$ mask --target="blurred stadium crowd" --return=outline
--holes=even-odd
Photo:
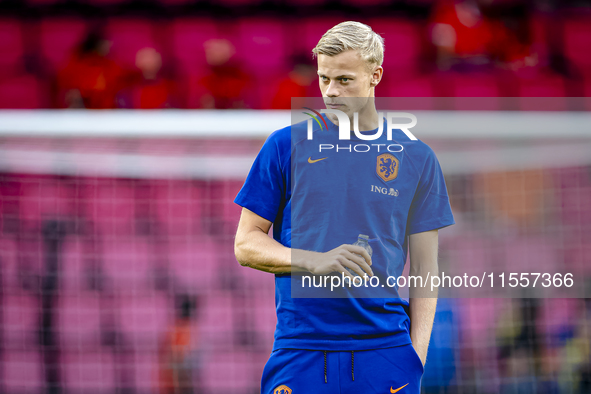
[[[385,75],[378,93],[384,97],[578,97],[591,95],[591,55],[587,49],[591,36],[591,13],[588,1],[538,1],[517,0],[463,1],[382,0],[302,1],[223,0],[217,1],[169,0],[137,1],[115,0],[35,0],[19,1],[3,0],[0,4],[0,108],[255,108],[289,108],[291,96],[317,96],[317,91],[311,49],[328,28],[342,20],[353,19],[368,23],[386,39]]]

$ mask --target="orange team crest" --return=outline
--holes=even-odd
[[[291,394],[292,392],[292,390],[287,386],[285,385],[281,385],[274,389],[273,394]]]
[[[399,161],[393,154],[385,153],[378,156],[377,157],[376,172],[380,178],[387,182],[396,179],[398,174],[399,166]]]

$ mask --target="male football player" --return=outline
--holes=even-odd
[[[368,26],[357,22],[343,22],[326,31],[313,51],[317,58],[319,84],[325,106],[334,113],[324,114],[313,130],[313,142],[308,138],[306,121],[274,132],[261,149],[241,190],[234,201],[243,208],[235,240],[235,255],[241,265],[275,274],[277,323],[273,350],[263,372],[261,392],[265,394],[334,393],[419,393],[436,306],[435,297],[414,297],[411,290],[409,302],[400,297],[366,297],[322,298],[292,297],[292,282],[302,283],[302,275],[337,275],[348,278],[377,276],[383,285],[387,278],[401,276],[409,250],[411,275],[437,275],[438,230],[454,223],[442,172],[433,151],[421,141],[410,139],[402,130],[393,130],[390,140],[375,105],[375,89],[383,76],[384,40]],[[343,112],[351,122],[357,121],[359,133],[375,135],[382,126],[382,137],[368,142],[356,134],[348,141],[338,141],[340,119],[333,110]],[[352,245],[359,234],[367,234],[373,253],[371,258],[366,248]],[[362,149],[347,149],[343,143],[365,145]],[[329,149],[336,144],[341,144],[343,149]],[[267,236],[273,224],[273,239]],[[320,142],[327,150],[316,149]]]

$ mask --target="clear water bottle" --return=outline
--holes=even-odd
[[[369,236],[368,235],[358,234],[358,240],[352,245],[363,247],[368,253],[370,257],[372,257],[372,253],[373,251],[368,241],[369,240]],[[356,272],[351,269],[347,267],[345,267],[350,273],[356,276],[359,276]]]

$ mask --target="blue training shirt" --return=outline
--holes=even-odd
[[[281,129],[269,136],[258,155],[242,188],[235,199],[235,203],[272,222],[274,239],[286,247],[324,252],[356,241],[359,234],[369,235],[369,243],[373,250],[372,269],[383,284],[389,276],[396,277],[402,274],[408,250],[408,235],[446,227],[454,223],[443,175],[434,151],[421,141],[413,141],[400,130],[393,130],[393,140],[386,140],[386,124],[382,137],[373,141],[360,140],[352,133],[350,141],[338,140],[338,127],[324,115],[328,128],[314,125],[312,140],[308,140],[306,121]],[[366,350],[411,344],[407,301],[399,297],[395,288],[387,297],[368,293],[368,297],[324,298],[302,298],[315,294],[313,289],[301,289],[301,275],[275,274],[277,323],[273,350],[284,348],[328,350]],[[319,150],[320,143],[335,148]],[[292,293],[292,285],[297,292]]]

